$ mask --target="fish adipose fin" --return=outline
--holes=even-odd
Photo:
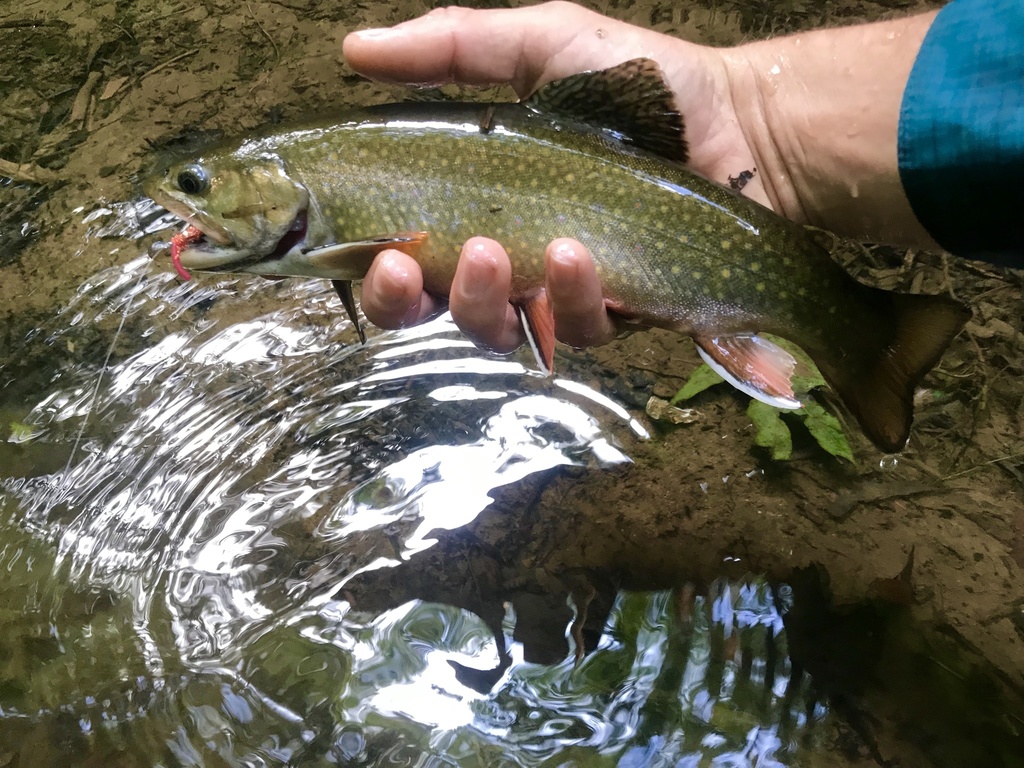
[[[366,340],[365,333],[359,321],[358,312],[352,289],[352,282],[344,280],[331,280],[332,284],[342,302],[345,309],[359,337],[361,343],[365,344]]]
[[[529,344],[544,375],[550,375],[553,371],[553,359],[555,343],[554,326],[554,318],[545,293],[542,291],[524,302],[516,303],[515,307]]]
[[[947,297],[891,293],[870,288],[873,295],[874,321],[846,350],[808,351],[826,379],[857,420],[868,437],[881,449],[891,453],[902,450],[908,439],[913,416],[913,398],[915,389],[926,373],[935,366],[943,353],[970,317],[970,310],[959,302]]]
[[[716,337],[695,337],[699,354],[709,367],[742,392],[769,405],[784,409],[799,409],[802,403],[794,395],[791,380],[797,361],[788,352],[772,342],[755,334],[747,333]]]
[[[609,134],[618,140],[677,162],[685,163],[688,157],[683,120],[672,93],[658,64],[651,59],[637,58],[608,69],[577,74],[548,83],[523,101],[524,105],[537,112],[551,116],[567,118],[588,124]]]

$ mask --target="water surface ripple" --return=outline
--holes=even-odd
[[[646,437],[645,429],[605,395],[576,382],[538,376],[527,357],[493,358],[461,338],[448,317],[402,332],[373,331],[361,346],[337,299],[321,281],[274,283],[203,276],[180,284],[166,266],[141,256],[93,276],[56,318],[25,341],[24,355],[44,347],[80,350],[74,365],[56,365],[39,381],[16,381],[4,391],[3,412],[17,428],[0,448],[0,557],[7,605],[16,605],[2,645],[19,649],[21,669],[0,673],[0,719],[8,738],[73,731],[72,749],[130,756],[141,764],[313,765],[543,765],[585,759],[588,765],[695,765],[713,755],[717,765],[774,765],[795,749],[793,732],[807,720],[806,703],[792,693],[787,655],[768,650],[783,632],[775,597],[760,583],[720,584],[718,593],[681,604],[675,592],[618,595],[596,650],[578,664],[571,653],[554,665],[528,662],[514,637],[517,615],[511,603],[495,622],[454,605],[413,599],[372,611],[346,591],[352,581],[413,562],[444,533],[470,524],[490,502],[495,489],[561,466],[624,463],[632,440]],[[94,236],[140,237],[167,224],[143,203],[124,203],[88,213]],[[742,637],[757,661],[741,672],[723,649],[727,637]],[[572,634],[567,621],[555,633]]]

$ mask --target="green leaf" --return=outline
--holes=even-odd
[[[799,413],[803,418],[804,424],[820,446],[831,455],[846,459],[852,463],[854,462],[852,451],[838,419],[826,410],[822,405],[810,398],[805,398],[804,407]]]
[[[792,454],[792,437],[789,429],[782,419],[780,410],[756,400],[751,400],[746,412],[756,428],[755,441],[757,445],[768,449],[773,460],[788,460]]]
[[[35,427],[18,422],[11,422],[9,426],[10,430],[10,435],[7,442],[14,443],[21,443],[28,442],[40,434],[40,430]]]
[[[796,359],[797,365],[792,380],[794,392],[798,394],[804,394],[814,388],[823,387],[826,383],[820,372],[809,356],[798,346],[787,340],[773,335],[760,334],[788,352]]]
[[[725,381],[706,364],[702,364],[692,372],[685,384],[670,400],[670,404],[674,405],[682,401],[690,399],[708,388]]]

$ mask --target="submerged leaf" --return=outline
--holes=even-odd
[[[788,427],[781,418],[782,411],[757,400],[751,400],[746,412],[756,428],[755,441],[757,445],[768,449],[773,460],[788,460],[792,454],[792,437]]]
[[[761,334],[783,349],[791,354],[798,362],[792,380],[793,390],[798,394],[804,394],[815,388],[827,386],[825,380],[811,358],[798,346],[783,338],[767,334]]]
[[[786,411],[802,421],[819,446],[831,455],[854,462],[852,450],[845,436],[841,422],[808,394],[813,389],[825,386],[826,382],[810,358],[797,345],[775,336],[767,336],[797,359],[797,369],[792,378],[794,392],[801,396],[805,407],[795,411]],[[753,399],[746,410],[756,428],[755,443],[769,450],[772,459],[783,461],[792,457],[792,436],[780,410]],[[702,364],[691,373],[687,381],[668,403],[672,405],[689,399],[724,380],[706,364]]]
[[[844,434],[841,423],[819,403],[807,397],[804,403],[804,408],[798,413],[802,416],[805,425],[818,444],[826,451],[834,456],[846,459],[852,463],[854,459],[850,446]]]
[[[9,426],[10,428],[10,434],[8,438],[8,442],[13,443],[23,443],[28,442],[40,434],[40,430],[35,427],[18,422],[11,422]]]
[[[679,402],[690,399],[708,388],[724,381],[721,376],[715,372],[706,364],[702,364],[693,371],[684,385],[669,401],[672,406]]]

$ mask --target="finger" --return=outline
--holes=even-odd
[[[523,343],[524,337],[515,311],[509,303],[511,279],[511,267],[507,254],[496,241],[478,237],[468,240],[463,248],[450,293],[450,308],[453,319],[463,332],[480,346],[499,352],[511,352]]]
[[[548,246],[546,253],[547,292],[554,316],[556,338],[568,344],[579,347],[598,345],[612,341],[617,335],[615,324],[606,308],[599,276],[589,251],[577,241],[569,239],[557,239]]]
[[[411,257],[396,250],[385,250],[375,258],[362,284],[360,299],[361,308],[369,320],[382,328],[393,329],[414,325],[435,316],[444,310],[444,303],[424,292],[422,274],[419,266]]]
[[[589,69],[601,68],[663,48],[666,37],[598,14],[571,3],[553,2],[516,9],[473,9],[457,7],[440,8],[418,18],[390,28],[359,31],[347,36],[342,46],[345,57],[356,70],[371,77],[398,82],[486,84],[510,83],[522,97],[545,82]]]
[[[585,71],[606,68],[633,58],[646,57],[660,62],[686,122],[691,167],[723,183],[730,175],[756,166],[729,103],[729,86],[721,52],[609,18],[573,4],[557,1],[514,9],[441,8],[391,28],[358,31],[347,36],[343,44],[344,55],[354,69],[370,77],[397,82],[486,84],[509,83],[522,98],[549,81]],[[765,199],[756,176],[749,193],[757,200]]]

